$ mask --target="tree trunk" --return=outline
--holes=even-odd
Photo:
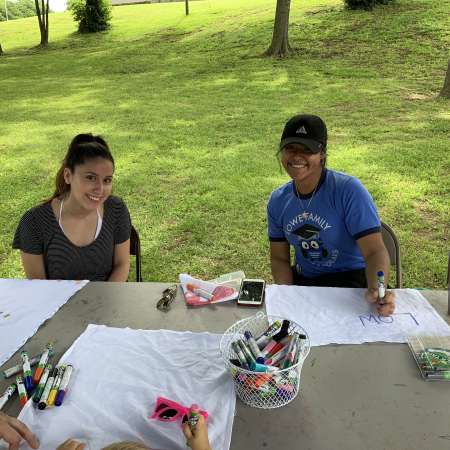
[[[41,40],[40,41],[40,46],[44,47],[48,45],[48,13],[49,5],[48,0],[46,4],[44,0],[41,0],[41,8],[39,4],[39,0],[35,0],[36,15],[37,15],[40,31]]]
[[[449,59],[447,70],[443,88],[442,89],[439,95],[442,97],[449,98],[450,98],[450,61]]]
[[[288,39],[289,18],[290,10],[290,0],[277,0],[275,17],[272,41],[270,47],[265,51],[265,56],[285,57],[289,56],[291,49]]]
[[[1,44],[0,45],[0,56],[4,55],[3,54],[3,50]]]

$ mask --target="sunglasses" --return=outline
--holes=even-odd
[[[164,290],[161,298],[158,302],[156,307],[160,310],[165,312],[169,310],[170,310],[171,304],[175,298],[176,297],[177,289],[177,285],[172,285]]]
[[[170,400],[163,397],[158,397],[156,403],[155,409],[153,413],[149,418],[165,422],[171,422],[176,421],[180,418],[182,418],[181,423],[187,422],[190,414],[190,409],[176,402]],[[201,410],[200,413],[207,421],[208,417],[208,412]]]

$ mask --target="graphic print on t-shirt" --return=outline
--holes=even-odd
[[[299,250],[304,258],[310,263],[317,266],[330,267],[334,265],[339,254],[339,250],[335,248],[331,249],[327,247],[321,237],[321,233],[326,233],[326,230],[333,227],[325,220],[313,214],[304,213],[296,218],[302,224],[295,229],[291,226],[286,227],[291,231],[286,230],[287,234],[291,234],[291,241]],[[309,219],[315,221],[317,225],[305,221]],[[289,223],[292,225],[293,221]]]

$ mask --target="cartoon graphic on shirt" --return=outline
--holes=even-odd
[[[321,240],[320,235],[321,228],[315,226],[310,224],[305,224],[292,232],[298,236],[299,244],[303,257],[313,263],[325,261],[329,258],[330,253]]]

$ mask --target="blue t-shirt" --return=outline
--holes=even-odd
[[[295,249],[297,272],[306,277],[315,277],[324,274],[365,268],[365,262],[356,241],[360,238],[382,230],[376,207],[370,194],[360,181],[356,178],[336,171],[324,169],[314,196],[298,196],[293,181],[289,182],[272,192],[267,208],[269,240],[274,242],[287,240]]]

